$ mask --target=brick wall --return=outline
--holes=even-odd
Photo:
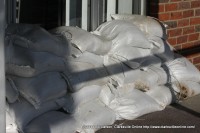
[[[151,16],[158,18],[169,26],[167,30],[169,43],[192,62],[200,71],[200,0],[149,0],[149,6],[148,15]]]

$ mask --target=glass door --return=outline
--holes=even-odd
[[[104,22],[112,20],[111,19],[111,15],[114,14],[140,14],[145,15],[146,13],[146,4],[145,0],[66,0],[66,21],[65,25],[70,26],[77,26],[84,29],[89,31],[94,30],[101,24]]]

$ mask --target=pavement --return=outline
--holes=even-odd
[[[192,97],[183,101],[179,103],[173,104],[169,106],[167,106],[164,110],[156,112],[151,113],[140,117],[134,120],[124,120],[116,121],[111,127],[113,128],[107,128],[101,129],[95,133],[183,133],[187,132],[192,133],[200,133],[200,95],[196,96]]]

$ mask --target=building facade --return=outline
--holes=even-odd
[[[157,18],[168,25],[167,34],[168,32],[168,40],[171,45],[177,50],[177,52],[185,56],[186,57],[200,70],[200,0],[153,0],[149,1],[148,6],[148,10],[147,12],[149,16],[152,16]]]

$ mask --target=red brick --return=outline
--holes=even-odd
[[[176,49],[174,50],[181,50],[182,48],[182,46],[181,45],[177,45],[173,47]]]
[[[182,35],[182,28],[178,28],[180,29],[169,29],[168,32],[169,37],[173,37]]]
[[[181,19],[182,17],[182,12],[172,12],[171,14],[171,18],[170,19],[172,20],[177,19]]]
[[[162,20],[160,21],[165,21],[170,19],[170,14],[168,13],[160,13],[162,14],[158,14],[158,19]]]
[[[200,0],[195,0],[197,1],[192,1],[191,4],[191,8],[195,8],[200,7]]]
[[[183,35],[193,33],[195,32],[195,28],[196,27],[193,26],[189,27],[183,28]]]
[[[177,39],[175,38],[169,38],[168,41],[170,45],[176,45],[177,43]]]
[[[193,33],[195,34],[190,34],[189,37],[189,41],[192,41],[200,39],[199,38],[199,33]]]
[[[178,21],[178,27],[182,27],[190,25],[189,24],[189,19],[182,19]]]
[[[200,56],[193,58],[193,63],[195,64],[199,64],[200,62]]]
[[[195,16],[200,16],[200,9],[196,9],[195,12]]]
[[[200,46],[200,40],[198,40],[194,42],[194,46],[197,47],[195,46]]]
[[[178,2],[183,0],[169,0],[172,2]]]
[[[178,6],[178,4],[176,3],[172,3],[170,4],[166,4],[165,7],[165,11],[173,11],[177,10]]]
[[[183,18],[191,17],[194,16],[194,10],[186,10],[188,11],[183,11]]]
[[[200,25],[196,25],[195,28],[195,32],[200,32]]]
[[[188,42],[183,44],[182,45],[182,49],[187,49],[193,47],[193,43],[192,42]]]
[[[159,3],[168,3],[170,1],[168,0],[158,0]]]
[[[191,18],[190,21],[190,25],[193,25],[200,24],[200,17],[196,17],[198,18]]]
[[[160,13],[165,11],[165,9],[164,4],[159,4],[158,9],[159,14]]]
[[[185,36],[181,36],[177,38],[177,44],[186,43],[188,39],[188,35],[183,35]]]
[[[179,6],[178,9],[190,9],[190,2],[179,2]]]

